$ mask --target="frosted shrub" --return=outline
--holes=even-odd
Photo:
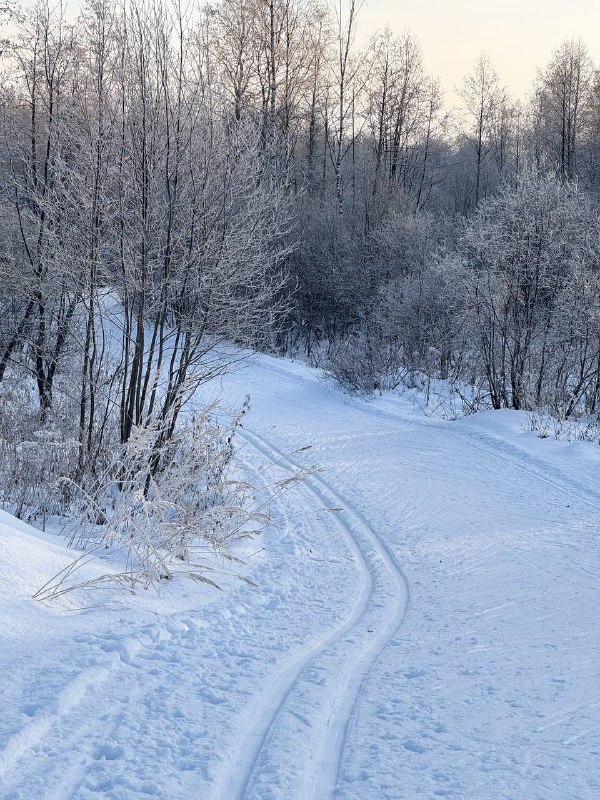
[[[57,432],[43,431],[35,431],[31,440],[20,442],[2,442],[3,457],[2,478],[6,499],[14,508],[15,515],[20,518],[26,518],[33,521],[40,517],[44,520],[50,515],[60,515],[64,513],[67,498],[61,488],[61,478],[70,473],[77,458],[78,444],[75,440],[64,441]]]
[[[41,425],[38,416],[31,409],[31,399],[26,387],[17,384],[9,391],[5,391],[0,400],[0,490],[3,501],[17,517],[33,522],[41,519],[43,527],[49,515],[62,515],[67,512],[69,497],[62,482],[64,476],[73,474],[77,461],[78,443],[61,429],[48,424]]]
[[[175,572],[184,572],[196,579],[214,583],[205,575],[214,567],[214,555],[235,560],[230,547],[237,540],[248,536],[268,519],[256,509],[249,510],[246,500],[251,487],[246,483],[233,478],[233,437],[245,411],[245,405],[241,412],[229,425],[222,427],[215,420],[213,407],[196,414],[166,438],[160,425],[152,424],[135,428],[120,457],[93,495],[82,494],[79,517],[70,542],[87,551],[108,548],[126,556],[123,577],[132,585],[148,586],[172,577]]]
[[[401,363],[401,351],[395,342],[386,342],[383,337],[376,337],[368,334],[338,341],[330,348],[326,368],[329,374],[344,388],[348,391],[369,396],[379,391],[394,389],[401,384],[406,372]]]
[[[540,438],[550,438],[562,441],[573,442],[578,441],[591,442],[600,445],[600,421],[597,415],[590,415],[579,417],[558,417],[556,412],[545,409],[538,409],[528,413],[529,427],[531,431],[537,433]]]

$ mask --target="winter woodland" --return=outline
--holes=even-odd
[[[378,0],[82,0],[76,3],[0,0],[0,766],[1,800],[365,800],[597,800],[600,796],[600,619],[598,612],[600,473],[600,70],[582,41],[547,42],[549,57],[525,97],[511,97],[490,59],[482,53],[453,95],[427,73],[418,40],[401,28],[405,2],[390,0],[395,28],[367,39],[360,24]],[[535,5],[551,17],[550,0],[500,2],[420,2],[426,19],[473,10],[474,30],[489,13],[514,31]],[[542,40],[548,29],[532,14],[532,34]]]
[[[411,34],[383,31],[364,43],[357,34],[363,7],[358,0],[332,5],[313,0],[222,0],[197,7],[171,2],[90,0],[76,16],[58,3],[4,9],[0,135],[0,486],[6,507],[30,520],[59,515],[78,519],[77,541],[90,547],[117,543],[129,549],[130,569],[144,581],[171,574],[166,552],[184,563],[200,529],[217,550],[261,520],[262,510],[244,504],[248,486],[230,475],[233,437],[241,416],[226,422],[211,408],[189,413],[185,406],[202,384],[227,370],[248,348],[304,357],[325,367],[345,388],[368,395],[399,386],[416,375],[469,387],[467,406],[543,410],[561,420],[598,414],[600,399],[600,73],[581,40],[559,43],[526,99],[511,99],[484,53],[464,79],[457,108],[445,100],[438,81],[425,73],[419,44]]]

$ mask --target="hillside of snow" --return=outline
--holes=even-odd
[[[108,583],[71,592],[53,603],[36,603],[31,595],[75,557],[61,540],[0,513],[0,798],[5,800],[132,800],[150,796],[168,800],[399,800],[443,797],[468,800],[591,800],[600,797],[600,537],[600,450],[596,445],[542,440],[528,430],[524,413],[487,411],[456,422],[428,419],[400,397],[386,396],[367,402],[347,398],[323,381],[321,373],[298,363],[260,356],[244,369],[204,388],[204,399],[237,406],[249,392],[252,404],[237,446],[241,466],[259,495],[302,469],[312,470],[307,478],[272,500],[273,526],[240,553],[246,560],[244,572],[257,586],[236,579],[228,563],[214,565],[221,591],[178,578],[159,595],[151,591],[131,595]],[[81,584],[117,568],[100,558],[81,567]]]

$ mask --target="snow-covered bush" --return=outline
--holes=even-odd
[[[396,278],[382,286],[375,301],[354,335],[339,340],[330,348],[328,368],[331,375],[347,390],[366,394],[397,388],[408,374],[420,372],[431,378],[455,379],[459,377],[465,345],[465,334],[464,330],[465,306],[461,285],[464,280],[464,268],[456,258],[438,256],[417,272]]]
[[[540,438],[550,438],[570,442],[582,441],[600,444],[600,421],[597,416],[567,417],[557,415],[555,410],[537,409],[528,413],[529,428],[533,432],[537,433]]]
[[[77,518],[71,525],[71,542],[85,551],[97,552],[100,547],[124,555],[124,571],[118,578],[126,578],[131,585],[148,586],[170,578],[177,572],[184,572],[197,579],[212,582],[206,575],[214,565],[214,555],[232,559],[231,546],[235,541],[252,535],[253,531],[265,524],[267,517],[260,511],[249,507],[247,499],[253,487],[233,475],[234,435],[247,408],[246,404],[237,416],[225,426],[216,421],[214,406],[196,413],[167,438],[157,422],[137,427],[108,472],[92,494],[81,493]]]
[[[16,381],[4,384],[0,402],[0,498],[17,517],[33,522],[40,520],[44,527],[48,516],[68,513],[70,495],[62,483],[62,477],[74,474],[77,465],[78,443],[70,434],[68,426],[64,424],[67,411],[63,403],[58,402],[51,418],[41,423],[35,408],[33,397],[26,384]]]
[[[470,276],[466,288],[475,339],[478,343],[480,371],[486,377],[494,408],[531,409],[544,406],[568,415],[581,403],[593,408],[598,404],[598,378],[599,348],[597,295],[600,229],[597,212],[587,196],[576,184],[562,183],[553,176],[531,169],[523,172],[516,183],[503,185],[498,195],[483,202],[468,225],[461,245],[463,257]]]

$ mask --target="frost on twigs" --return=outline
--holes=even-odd
[[[155,587],[179,574],[218,587],[213,575],[222,560],[242,565],[232,550],[235,543],[256,533],[269,523],[269,515],[251,501],[253,486],[234,476],[234,435],[247,408],[246,403],[240,412],[226,427],[216,422],[214,406],[195,413],[166,438],[163,425],[155,421],[136,427],[126,445],[92,492],[80,491],[77,512],[69,524],[70,544],[84,553],[38,592],[37,599],[50,599],[83,584],[76,579],[80,569],[90,558],[104,554],[111,555],[112,571],[96,579],[96,583],[115,582],[133,589]]]
[[[32,524],[39,524],[44,530],[48,518],[68,513],[70,497],[67,487],[61,484],[61,477],[73,473],[77,465],[78,443],[64,421],[70,410],[64,402],[57,402],[52,418],[41,424],[31,399],[31,393],[26,383],[12,377],[11,384],[5,383],[0,394],[0,496],[5,507],[18,517]]]
[[[579,441],[600,444],[600,421],[595,414],[584,414],[579,416],[567,417],[558,415],[556,410],[542,409],[537,409],[527,413],[530,430],[538,434],[539,438],[550,438],[560,441],[575,442]]]

